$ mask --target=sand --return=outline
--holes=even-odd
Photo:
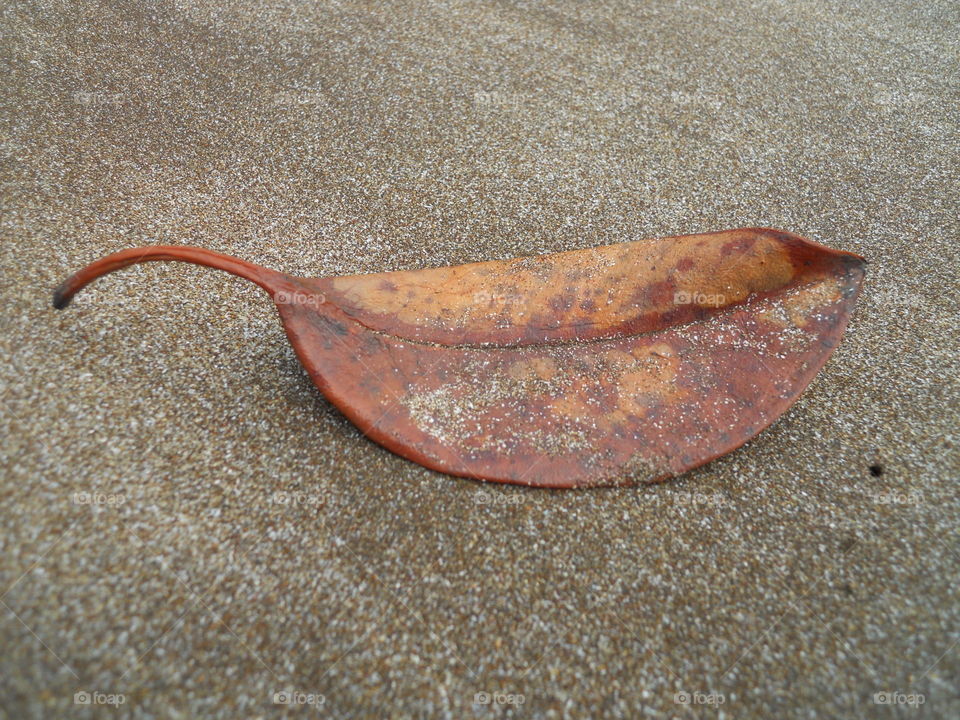
[[[660,718],[957,717],[960,670],[958,500],[960,400],[957,321],[960,13],[954,3],[862,2],[308,3],[13,4],[0,9],[0,130],[2,137],[0,440],[0,717]],[[870,259],[865,291],[837,353],[794,407],[746,447],[666,485],[556,493],[480,484],[427,471],[369,442],[315,390],[293,355],[268,299],[251,283],[190,265],[150,264],[105,277],[61,313],[50,308],[51,290],[65,275],[107,252],[137,245],[189,243],[308,277],[419,268],[752,225],[781,227]]]

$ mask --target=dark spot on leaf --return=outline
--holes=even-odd
[[[348,335],[348,329],[341,323],[322,315],[316,315],[314,321],[315,324],[323,331],[328,331],[340,336],[344,336]]]
[[[548,302],[549,307],[556,313],[561,314],[570,310],[574,304],[575,298],[573,293],[567,292],[560,295],[552,297]]]
[[[656,306],[665,305],[673,301],[676,286],[672,278],[651,284],[645,291],[650,303]]]
[[[734,253],[741,254],[746,252],[752,248],[756,242],[756,238],[751,236],[745,236],[728,242],[722,245],[721,250],[721,256],[727,256]]]

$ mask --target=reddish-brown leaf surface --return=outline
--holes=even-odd
[[[123,251],[99,260],[67,280],[56,292],[55,305],[62,308],[84,284],[109,271],[147,260],[184,260],[227,270],[258,283],[273,296],[289,339],[317,387],[369,437],[404,457],[440,471],[473,478],[546,487],[606,485],[656,481],[684,472],[742,445],[782,414],[821,368],[840,339],[864,278],[863,259],[778,230],[752,228],[621,244],[536,257],[423,270],[317,279],[296,278],[206,250],[172,246]]]

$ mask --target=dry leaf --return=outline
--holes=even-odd
[[[620,244],[544,256],[423,270],[318,279],[293,277],[206,250],[175,245],[123,251],[101,259],[68,279],[56,292],[55,307],[64,307],[80,288],[102,274],[145,260],[182,260],[223,269],[256,282],[274,298],[289,339],[317,387],[368,436],[394,452],[432,469],[473,478],[546,487],[625,484],[663,480],[735,449],[769,425],[794,402],[838,344],[864,278],[864,259],[779,230],[754,228]]]

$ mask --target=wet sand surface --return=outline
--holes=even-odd
[[[958,235],[960,10],[949,2],[493,2],[278,3],[13,3],[0,10],[0,193],[0,459],[0,717],[807,718],[957,717],[960,712],[958,477]],[[569,492],[486,485],[428,471],[369,442],[315,390],[293,354],[269,300],[252,284],[208,269],[160,262],[102,278],[60,313],[50,307],[52,288],[69,273],[110,251],[147,244],[193,244],[306,277],[378,272],[514,257],[640,239],[755,225],[780,227],[869,259],[866,285],[844,341],[794,408],[744,448],[661,486]]]

